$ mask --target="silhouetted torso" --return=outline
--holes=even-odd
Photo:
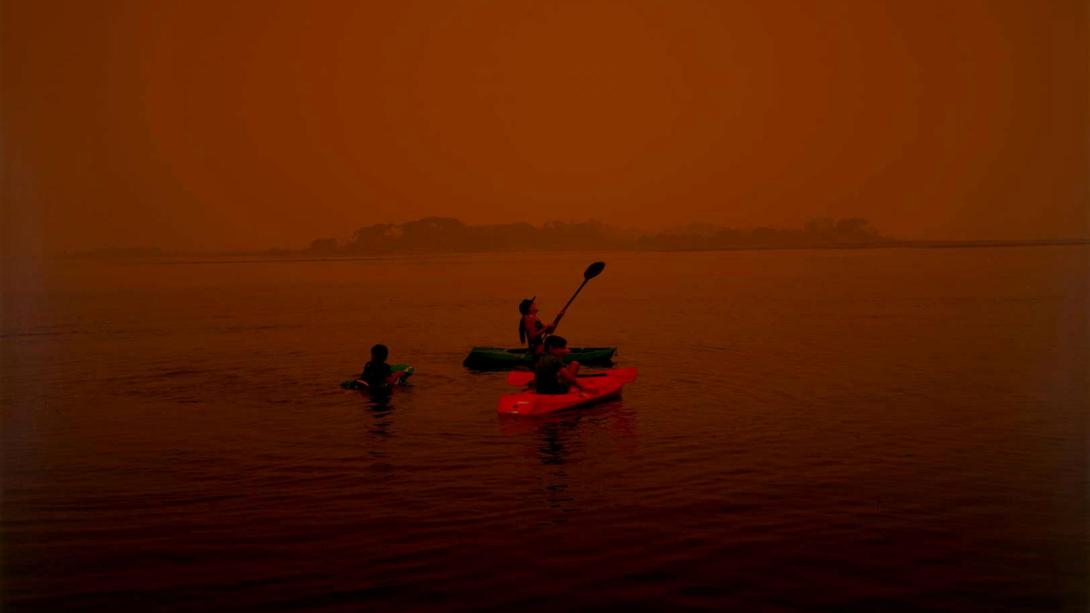
[[[389,378],[392,374],[392,370],[389,364],[385,363],[381,363],[367,362],[359,378],[373,388],[380,388],[388,385]]]
[[[537,393],[542,394],[563,394],[568,392],[568,385],[559,381],[558,374],[560,370],[564,365],[562,359],[552,354],[545,354],[538,361],[535,368],[535,388]]]

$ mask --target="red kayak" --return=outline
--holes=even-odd
[[[588,375],[580,375],[580,381],[586,389],[582,390],[574,388],[568,394],[539,394],[529,391],[506,394],[501,397],[497,409],[501,414],[538,415],[585,406],[621,396],[623,385],[636,379],[637,368],[621,368]],[[533,373],[527,372],[513,372],[508,375],[508,383],[515,385],[525,385],[532,381]]]

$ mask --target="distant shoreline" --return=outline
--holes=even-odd
[[[1056,246],[1083,246],[1090,245],[1090,239],[1038,239],[1034,240],[992,240],[970,241],[928,241],[924,240],[902,241],[891,241],[870,243],[813,244],[809,245],[785,246],[781,245],[720,247],[681,249],[646,249],[638,251],[667,252],[710,251],[764,250],[812,250],[829,249],[836,250],[859,249],[887,249],[900,248],[923,249],[972,248],[1035,247]]]
[[[359,228],[346,238],[316,238],[300,249],[271,248],[262,250],[170,251],[149,244],[107,247],[76,253],[74,257],[126,260],[172,257],[350,258],[419,255],[590,252],[660,253],[665,252],[757,250],[994,248],[999,247],[1070,246],[1090,244],[1090,237],[1013,240],[908,240],[884,235],[864,218],[814,218],[800,228],[775,228],[771,227],[733,228],[698,222],[662,230],[654,234],[645,234],[610,226],[596,220],[577,222],[550,221],[537,226],[524,222],[508,224],[470,225],[452,217],[426,217],[398,224],[380,223]]]
[[[286,261],[381,259],[393,257],[492,254],[533,254],[599,252],[638,253],[667,253],[735,251],[842,250],[881,249],[963,249],[1072,246],[1090,246],[1090,239],[1037,239],[1033,240],[931,240],[883,241],[868,243],[834,243],[791,245],[751,245],[680,248],[653,248],[617,247],[558,249],[432,250],[417,249],[397,251],[343,253],[317,253],[307,250],[274,249],[255,251],[227,251],[175,252],[159,249],[108,249],[85,251],[53,256],[62,259],[85,259],[121,261],[166,259],[182,257],[191,258],[258,258],[262,260],[275,259]]]

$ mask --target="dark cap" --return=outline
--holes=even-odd
[[[519,304],[519,312],[524,315],[529,314],[530,308],[536,299],[536,296],[530,298],[522,300]]]

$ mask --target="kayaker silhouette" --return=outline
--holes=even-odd
[[[560,394],[567,394],[572,386],[583,391],[584,387],[577,378],[580,366],[576,360],[564,365],[564,356],[570,353],[566,339],[557,335],[547,336],[543,344],[544,353],[537,361],[534,372],[535,386],[536,393],[553,395]]]
[[[605,267],[605,262],[597,261],[588,266],[583,275],[584,279],[573,295],[556,316],[552,323],[547,325],[542,323],[537,317],[536,296],[520,301],[519,310],[522,315],[519,324],[519,332],[520,342],[527,343],[532,362],[536,360],[542,353],[542,343],[556,328],[566,313],[567,309],[590,280],[601,274]]]
[[[520,343],[527,344],[529,353],[533,359],[541,355],[543,343],[547,335],[556,329],[554,324],[543,324],[537,316],[538,310],[535,297],[521,300],[518,307],[521,315],[519,323],[519,335]]]

